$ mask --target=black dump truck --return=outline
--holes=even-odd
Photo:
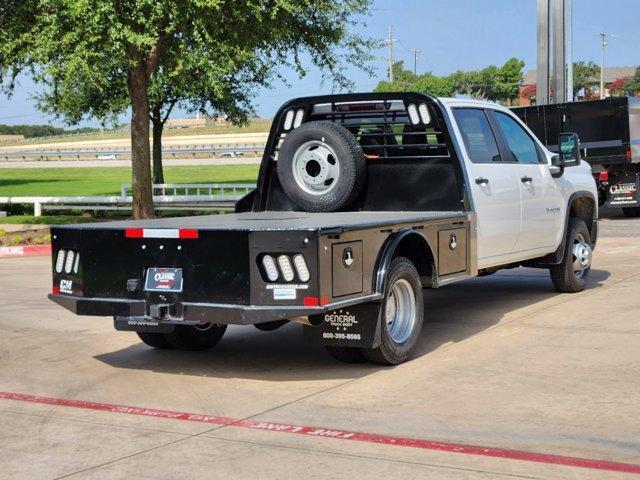
[[[547,268],[558,291],[575,292],[584,289],[597,231],[596,189],[587,165],[580,162],[576,135],[563,133],[561,155],[550,154],[511,112],[492,103],[467,101],[456,106],[420,93],[373,93],[299,98],[286,103],[276,114],[262,160],[256,190],[239,201],[234,214],[110,222],[52,227],[53,285],[49,298],[77,315],[113,316],[116,330],[133,331],[152,348],[207,349],[218,343],[228,325],[253,325],[262,330],[273,330],[290,321],[301,323],[307,341],[325,346],[332,356],[347,363],[366,360],[382,364],[401,364],[414,348],[424,320],[423,287],[435,288],[472,277],[522,265]]]
[[[632,97],[613,97],[608,99],[525,107],[518,107],[512,109],[545,144],[552,151],[558,152],[557,136],[560,131],[571,131],[577,133],[580,139],[582,151],[582,158],[590,164],[598,186],[599,204],[614,208],[622,208],[625,215],[632,217],[640,216],[640,199],[638,195],[640,184],[640,98]]]

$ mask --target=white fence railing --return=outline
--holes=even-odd
[[[7,151],[0,151],[0,160],[8,161],[15,160],[51,160],[74,159],[78,160],[85,159],[119,159],[131,157],[131,148],[115,147],[110,148],[100,147],[84,148],[44,148]],[[236,157],[248,154],[259,154],[263,152],[265,146],[264,142],[253,144],[234,144],[178,146],[163,147],[163,156],[175,158],[194,157],[205,155],[211,155]]]
[[[154,207],[158,210],[209,210],[224,211],[233,210],[237,201],[256,187],[252,184],[153,184],[153,195]],[[132,202],[131,185],[126,184],[121,187],[120,196],[88,196],[66,197],[45,196],[37,197],[0,197],[0,204],[33,204],[35,216],[41,216],[43,210],[130,211]]]

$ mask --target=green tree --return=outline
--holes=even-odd
[[[303,59],[307,55],[312,63],[322,68],[337,85],[349,84],[341,69],[346,63],[361,67],[370,58],[369,49],[371,43],[349,32],[356,31],[352,14],[367,14],[370,0],[178,0],[5,0],[0,6],[0,74],[5,89],[12,89],[17,72],[26,70],[48,88],[39,100],[41,107],[59,113],[71,122],[89,116],[106,119],[131,106],[132,177],[134,189],[133,213],[136,218],[154,217],[151,186],[149,124],[151,117],[159,112],[164,120],[172,106],[180,102],[199,110],[225,109],[230,104],[221,96],[229,92],[228,86],[244,68],[261,70],[263,83],[277,75],[278,67],[285,65],[293,68],[301,76],[305,74]],[[196,76],[208,88],[201,94],[192,87]],[[240,90],[238,110],[242,109],[245,94]],[[243,62],[237,63],[238,59],[249,59],[250,66]],[[153,111],[161,98],[162,107]]]
[[[624,84],[622,91],[623,94],[632,95],[638,95],[640,92],[640,67],[637,67],[635,71],[633,76],[630,77]]]
[[[573,96],[575,97],[582,88],[589,90],[598,85],[599,83],[600,67],[592,61],[588,62],[581,61],[573,62]]]
[[[521,60],[513,57],[506,61],[504,65],[500,67],[497,73],[497,83],[496,87],[497,93],[496,98],[510,106],[511,106],[514,100],[518,98],[523,76],[523,70],[525,63]]]

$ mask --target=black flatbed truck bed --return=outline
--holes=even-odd
[[[427,239],[422,248],[425,256],[430,243],[443,251],[433,251],[434,259],[424,257],[421,262],[425,286],[435,286],[472,273],[472,263],[468,257],[470,214],[463,212],[345,212],[323,213],[283,212],[247,212],[235,214],[98,223],[52,227],[52,236],[56,243],[62,242],[85,259],[79,275],[83,280],[73,280],[71,294],[55,292],[49,298],[75,313],[87,315],[106,315],[125,318],[150,316],[153,305],[167,305],[165,323],[193,324],[211,321],[227,324],[253,324],[289,318],[321,314],[337,308],[380,299],[383,279],[378,277],[381,264],[389,261],[384,252],[392,253],[400,242],[410,236]],[[268,284],[260,273],[259,264],[251,259],[263,254],[282,252],[303,253],[312,275],[308,285]],[[144,271],[153,266],[182,269],[184,282],[191,288],[178,294],[143,291]],[[344,251],[351,251],[356,262],[352,265],[343,265]],[[76,276],[63,273],[54,275],[54,284]],[[211,270],[214,264],[219,275],[207,279],[202,273]],[[113,275],[117,271],[121,279],[119,287],[113,286]],[[110,262],[91,262],[92,258],[110,258]],[[435,260],[438,271],[430,271],[431,262]],[[457,249],[448,248],[454,237]],[[188,238],[180,238],[180,232],[188,231]]]

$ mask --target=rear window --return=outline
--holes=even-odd
[[[488,163],[501,161],[500,155],[495,137],[489,123],[484,111],[480,109],[459,108],[454,110],[454,116],[461,132],[466,149],[472,162],[477,163]]]

